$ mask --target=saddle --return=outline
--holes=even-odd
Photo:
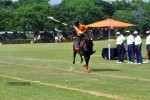
[[[78,45],[78,41],[75,41],[74,44],[74,49],[81,55],[83,55],[83,45],[85,41],[85,38],[83,38],[80,42],[79,48]],[[91,55],[96,52],[95,49],[94,51],[92,47],[92,50],[90,54]]]

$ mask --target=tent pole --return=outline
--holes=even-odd
[[[108,49],[109,59],[110,61],[110,40],[109,42],[110,36],[110,30],[111,26],[109,26],[108,29]]]

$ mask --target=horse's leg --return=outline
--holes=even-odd
[[[86,68],[86,72],[88,70],[87,61],[87,56],[85,54],[84,57],[85,62],[84,67]]]
[[[86,64],[83,66],[85,67],[87,72],[91,72],[90,71],[88,68],[88,64],[90,59],[90,55],[86,55],[88,56],[84,56]]]
[[[86,64],[88,66],[90,58],[90,55],[88,55],[86,61],[87,59]]]
[[[75,60],[77,52],[74,50],[73,53],[73,64],[75,64]]]
[[[80,56],[81,59],[80,63],[84,62],[83,61],[83,59],[81,55]]]

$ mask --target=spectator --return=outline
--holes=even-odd
[[[137,63],[134,64],[142,64],[142,54],[141,54],[142,40],[140,36],[139,36],[137,31],[134,31],[135,39],[135,50]]]
[[[150,31],[146,31],[147,36],[146,39],[146,43],[147,55],[148,57],[147,62],[150,62]]]
[[[55,35],[55,43],[58,43],[58,39],[59,40],[57,35],[56,37]]]
[[[134,38],[130,31],[126,31],[127,35],[128,33],[127,42],[127,46],[128,54],[128,58],[129,62],[127,63],[133,64],[134,62],[134,56],[133,52],[134,46]]]
[[[116,43],[117,47],[118,57],[119,61],[116,63],[123,63],[124,59],[124,43],[125,39],[123,35],[121,34],[119,33],[121,32],[117,32],[116,34],[117,36]]]

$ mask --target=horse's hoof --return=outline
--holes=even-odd
[[[86,68],[87,67],[85,63],[84,65],[82,66]]]
[[[86,70],[87,73],[90,73],[92,71],[90,70]]]
[[[75,64],[75,62],[72,63]]]

